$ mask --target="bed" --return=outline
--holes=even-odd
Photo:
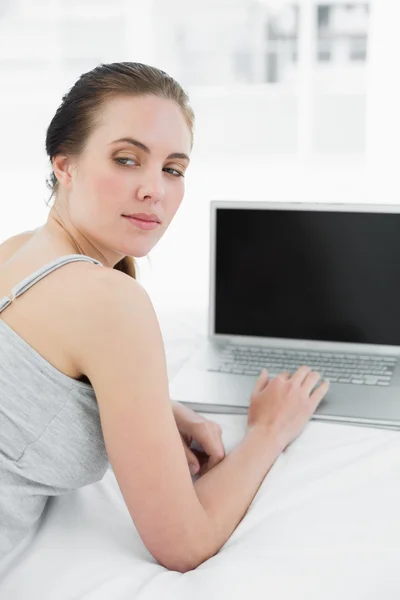
[[[156,562],[143,544],[133,524],[111,468],[107,472],[102,481],[65,496],[53,498],[48,502],[37,531],[0,576],[0,599],[5,600],[148,600],[156,598],[184,600],[237,598],[279,600],[297,599],[340,600],[398,599],[400,595],[400,432],[311,421],[301,435],[278,459],[263,482],[244,518],[220,551],[196,569],[185,574],[169,571]],[[183,311],[159,310],[159,318],[165,341],[169,378],[175,374],[191,351],[200,343],[206,334],[206,312],[199,310]],[[225,449],[228,453],[242,438],[246,429],[246,415],[207,414],[222,426]]]

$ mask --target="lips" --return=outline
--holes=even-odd
[[[143,213],[135,213],[137,214],[132,214],[122,215],[132,218],[136,219],[141,221],[159,223],[160,225],[161,221],[158,216],[154,214],[150,214],[150,215]]]
[[[147,217],[146,219],[141,219],[136,217],[125,215],[122,216],[137,229],[148,231],[156,229],[161,224],[159,223],[161,222],[152,220]]]

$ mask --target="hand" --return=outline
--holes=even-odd
[[[203,417],[184,405],[174,401],[172,401],[173,412],[179,432],[181,436],[185,452],[192,475],[196,474],[200,476],[210,470],[225,457],[225,452],[222,440],[222,430],[219,424]],[[190,448],[193,442],[198,444],[202,449]]]
[[[310,367],[303,365],[292,376],[287,372],[280,373],[273,379],[269,381],[267,370],[263,369],[257,381],[251,397],[248,415],[248,426],[264,429],[268,437],[272,436],[277,442],[281,451],[298,436],[313,415],[318,405],[327,393],[329,386],[328,381],[321,381],[320,373],[312,371]]]

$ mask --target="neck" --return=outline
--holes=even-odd
[[[123,258],[123,255],[112,254],[100,249],[89,239],[73,225],[66,213],[55,204],[51,209],[46,223],[42,229],[44,235],[49,235],[54,239],[68,245],[71,249],[73,253],[89,256],[99,261],[105,266],[112,268]]]

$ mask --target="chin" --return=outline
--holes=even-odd
[[[149,245],[145,247],[136,245],[137,246],[132,247],[132,246],[123,251],[126,255],[131,256],[135,258],[141,258],[147,256],[153,248],[155,244],[151,245]]]
[[[150,250],[146,252],[136,252],[129,255],[133,257],[134,258],[141,258],[145,257],[149,254]]]
[[[162,236],[160,233],[162,232],[156,232],[159,234],[154,236],[155,232],[146,232],[145,231],[146,235],[129,236],[131,237],[127,239],[125,237],[123,247],[120,246],[120,251],[129,256],[137,258],[141,258],[147,256],[157,244]],[[165,232],[163,230],[162,234]]]

